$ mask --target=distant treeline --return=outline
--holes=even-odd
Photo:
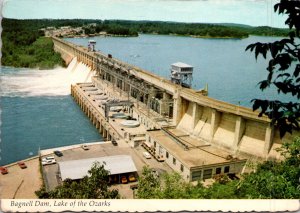
[[[2,33],[2,65],[20,67],[28,67],[51,68],[56,65],[62,65],[63,63],[58,54],[53,51],[53,45],[50,38],[44,38],[41,28],[53,27],[58,28],[63,26],[82,27],[86,35],[102,32],[113,35],[124,36],[136,36],[140,33],[189,36],[213,38],[244,38],[250,35],[273,36],[288,36],[289,29],[282,29],[267,27],[253,27],[244,25],[230,24],[209,24],[187,23],[168,22],[156,21],[143,21],[103,20],[79,19],[41,19],[21,20],[4,18],[2,21],[3,32]]]
[[[288,29],[283,29],[267,27],[253,27],[244,25],[228,24],[224,25],[218,24],[210,24],[188,23],[169,22],[153,21],[133,21],[111,20],[101,22],[102,26],[114,26],[116,27],[121,26],[131,30],[131,31],[141,33],[172,35],[193,36],[197,37],[220,38],[244,38],[250,35],[271,36],[287,36],[289,31]]]
[[[138,35],[138,33],[168,34],[183,35],[205,37],[224,37],[240,38],[247,37],[250,35],[273,36],[287,36],[289,31],[288,29],[274,28],[265,26],[253,27],[247,25],[231,24],[211,24],[189,23],[155,21],[137,21],[115,20],[105,20],[79,19],[46,19],[26,20],[4,19],[3,20],[3,27],[6,27],[17,30],[21,27],[28,30],[36,30],[48,27],[54,27],[58,28],[64,26],[79,27],[83,27],[87,34],[104,31],[109,34],[122,35]],[[96,26],[87,26],[92,23],[96,23]]]

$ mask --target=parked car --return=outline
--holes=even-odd
[[[48,156],[43,159],[52,160],[56,158],[53,156]]]
[[[1,174],[3,175],[8,174],[8,169],[5,167],[0,167]]]
[[[122,184],[126,184],[128,181],[126,177],[127,176],[121,176],[121,182]]]
[[[56,150],[53,152],[56,156],[60,157],[64,155],[63,154],[61,151]]]
[[[151,155],[147,152],[143,152],[143,156],[147,159],[151,159]]]
[[[24,162],[20,161],[22,162],[18,162],[19,167],[22,169],[26,169],[27,167],[27,166]]]
[[[43,164],[41,165],[48,165],[55,164],[56,163],[56,159],[55,161],[54,157],[45,157],[47,158],[43,158],[41,163]]]
[[[84,150],[89,150],[89,147],[85,144],[84,144],[80,147]]]
[[[133,175],[135,174],[130,174],[128,178],[129,182],[135,182],[136,180],[135,176]]]
[[[119,145],[118,144],[115,140],[112,140],[112,144],[115,146]]]

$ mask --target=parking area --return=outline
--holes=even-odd
[[[147,165],[152,168],[159,169],[168,172],[173,170],[165,163],[156,161],[155,158],[147,159],[143,156],[144,148],[142,147],[131,148],[125,141],[119,139],[117,147],[110,142],[105,142],[97,144],[87,145],[88,149],[86,150],[79,146],[75,148],[60,150],[64,156],[59,157],[53,154],[43,156],[43,157],[50,156],[54,156],[57,162],[68,161],[73,160],[77,160],[89,158],[93,158],[102,157],[118,155],[130,155],[137,169],[137,174],[140,175],[142,171],[143,166]],[[57,163],[56,164],[44,165],[42,170],[44,176],[45,184],[48,190],[54,189],[60,182],[58,167]],[[120,184],[115,184],[111,187],[118,189],[120,193],[123,198],[133,198],[133,192],[130,186],[138,182],[132,182],[134,183]]]
[[[42,178],[40,172],[39,162],[38,157],[33,158],[24,160],[25,164],[26,164],[27,168],[21,169],[19,165],[15,163],[10,165],[7,165],[8,173],[4,175],[0,174],[0,199],[33,199],[37,198],[35,191],[39,190],[42,184]]]

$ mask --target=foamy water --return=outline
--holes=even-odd
[[[91,82],[91,77],[96,73],[84,64],[82,62],[78,63],[76,58],[74,58],[67,68],[63,68],[59,67],[52,70],[23,69],[18,70],[16,73],[13,68],[6,69],[5,72],[1,70],[0,74],[1,90],[1,96],[11,97],[15,97],[17,96],[21,97],[42,96],[51,96],[70,95],[70,88],[71,84],[86,82]]]
[[[89,82],[94,73],[86,65],[79,63],[74,59],[67,68],[58,68],[51,70],[42,70],[6,67],[1,67],[0,76],[0,123],[1,127],[0,132],[0,166],[4,165],[37,155],[39,149],[46,149],[96,141],[101,141],[102,137],[97,130],[91,123],[70,95],[70,85],[79,82]]]

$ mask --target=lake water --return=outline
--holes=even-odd
[[[1,87],[0,105],[1,111],[1,154],[0,166],[36,155],[39,149],[43,149],[88,142],[101,141],[101,137],[88,119],[70,96],[70,84],[86,78],[83,74],[84,67],[80,66],[72,74],[69,70],[60,68],[52,70],[38,70],[1,67],[0,75]],[[116,37],[74,38],[66,40],[86,46],[89,39],[94,39],[97,43],[96,49],[129,63],[133,64],[164,77],[169,78],[170,64],[179,61],[194,65],[194,74],[193,87],[199,89],[204,87],[207,82],[209,86],[209,96],[235,104],[239,104],[251,107],[250,100],[254,98],[269,98],[276,97],[276,90],[268,90],[262,93],[256,85],[259,81],[264,79],[266,75],[266,61],[260,59],[256,62],[253,54],[244,51],[248,44],[259,41],[263,42],[272,41],[279,38],[259,37],[252,36],[246,39],[205,39],[185,37],[144,35],[137,37],[128,38]],[[288,97],[281,97],[281,99],[288,99]]]
[[[1,81],[1,95],[0,99],[1,115],[1,141],[0,146],[1,150],[0,157],[1,155],[0,165],[4,165],[36,155],[39,149],[44,149],[75,144],[88,142],[101,141],[102,138],[94,127],[78,106],[73,100],[70,94],[70,86],[66,78],[70,76],[67,70],[61,68],[53,70],[37,70],[1,67],[0,77]]]
[[[261,42],[271,42],[279,39],[275,37],[265,37],[251,36],[245,39],[208,39],[162,35],[147,35],[143,34],[138,37],[103,37],[81,38],[69,38],[65,40],[81,45],[86,46],[91,38],[97,42],[96,49],[108,54],[109,53],[119,59],[169,79],[171,64],[180,61],[194,66],[193,83],[193,88],[198,89],[204,88],[207,82],[209,89],[209,96],[224,101],[249,107],[252,106],[250,102],[253,98],[277,98],[277,93],[275,89],[267,90],[262,93],[257,85],[258,82],[265,79],[267,75],[266,66],[267,68],[267,61],[260,58],[256,61],[253,53],[244,51],[250,43]],[[288,100],[288,97],[280,96],[280,99]]]

